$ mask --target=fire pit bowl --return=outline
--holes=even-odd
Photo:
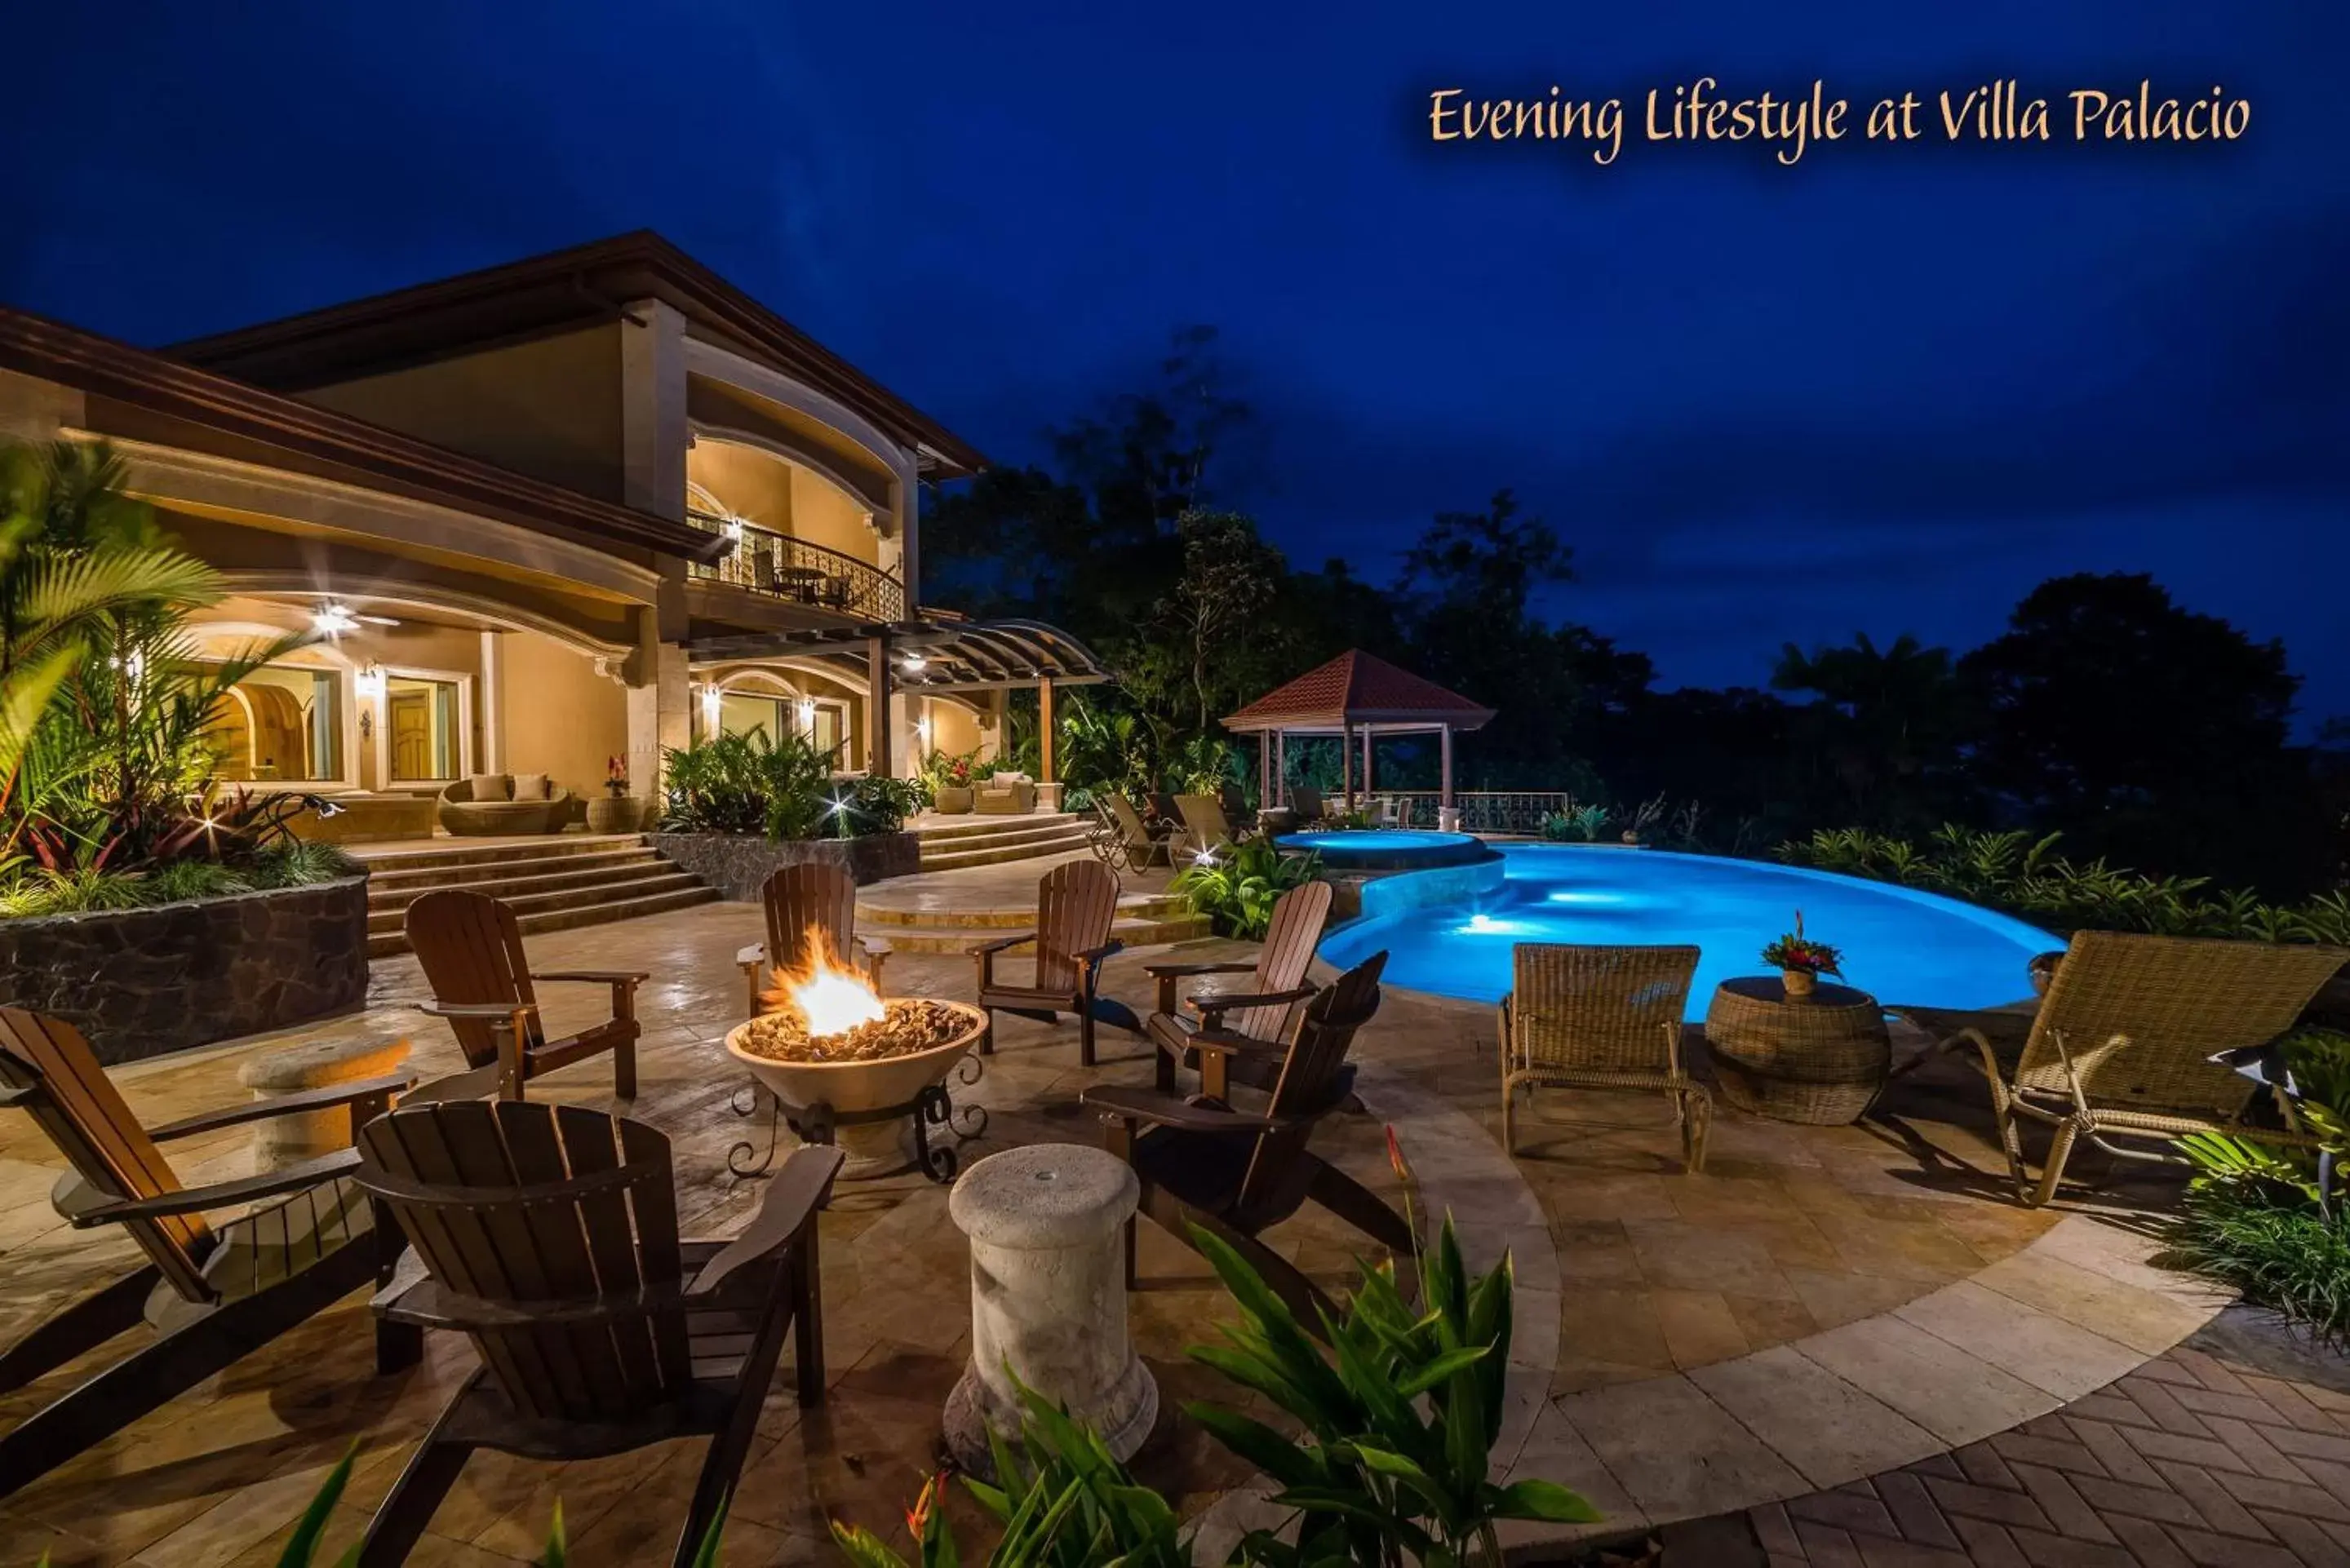
[[[842,1179],[863,1179],[896,1174],[917,1164],[913,1117],[926,1092],[938,1085],[979,1041],[987,1022],[979,1009],[954,1002],[900,999],[885,1004],[894,1016],[901,1008],[920,1007],[952,1031],[946,1038],[915,1050],[849,1060],[803,1059],[761,1053],[756,1047],[769,1020],[753,1020],[729,1032],[724,1046],[781,1105],[786,1120],[804,1136],[825,1127],[847,1155]],[[813,1046],[820,1052],[828,1037],[819,1037]]]

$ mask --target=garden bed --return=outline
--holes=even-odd
[[[101,1063],[120,1064],[307,1022],[360,1005],[367,992],[367,875],[363,873],[324,882],[119,910],[0,919],[0,1003],[61,1017],[84,1032]]]
[[[681,868],[714,888],[729,901],[756,902],[765,878],[781,867],[813,862],[845,867],[860,886],[889,877],[912,874],[920,869],[920,845],[916,835],[900,831],[846,839],[772,840],[754,835],[686,833],[653,833],[649,840],[657,850]]]

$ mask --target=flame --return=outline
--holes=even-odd
[[[800,971],[776,974],[779,990],[764,992],[761,1000],[771,1007],[787,1003],[800,1012],[811,1038],[839,1033],[884,1018],[886,1012],[880,999],[863,975],[838,961],[821,929],[811,926],[806,935],[807,963]]]

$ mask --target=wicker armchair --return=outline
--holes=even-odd
[[[2116,1157],[2145,1160],[2175,1159],[2166,1147],[2150,1150],[2120,1147],[2115,1137],[2168,1143],[2189,1132],[2220,1132],[2292,1147],[2314,1147],[2317,1140],[2296,1127],[2290,1106],[2279,1096],[2282,1129],[2243,1125],[2256,1086],[2210,1058],[2219,1052],[2262,1044],[2292,1029],[2312,998],[2350,958],[2343,949],[2094,931],[2076,932],[2052,980],[2012,1075],[2003,1068],[1995,1042],[1973,1029],[1960,1033],[1979,1051],[2012,1178],[2026,1206],[2042,1206],[2054,1195],[2076,1140],[2084,1137]],[[2054,1127],[2051,1147],[2038,1179],[2028,1175],[2019,1127],[2024,1118]]]
[[[1516,1111],[1522,1090],[1529,1101],[1537,1086],[1652,1091],[1670,1097],[1681,1133],[1687,1172],[1701,1172],[1712,1106],[1707,1089],[1687,1075],[1680,1058],[1683,1015],[1700,950],[1693,946],[1606,946],[1522,943],[1513,947],[1513,989],[1499,1004],[1504,1150],[1514,1156]]]
[[[983,815],[1026,815],[1035,811],[1038,794],[1036,784],[1024,774],[998,773],[978,785],[974,796],[974,812]]]

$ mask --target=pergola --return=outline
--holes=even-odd
[[[1356,795],[1355,736],[1361,735],[1361,790],[1367,794],[1373,787],[1374,739],[1380,735],[1437,732],[1440,737],[1442,807],[1453,805],[1453,734],[1483,727],[1496,711],[1358,649],[1349,651],[1285,683],[1221,722],[1228,731],[1258,736],[1262,800],[1272,801],[1274,779],[1285,776],[1285,742],[1290,734],[1341,738],[1343,793],[1350,807]]]

